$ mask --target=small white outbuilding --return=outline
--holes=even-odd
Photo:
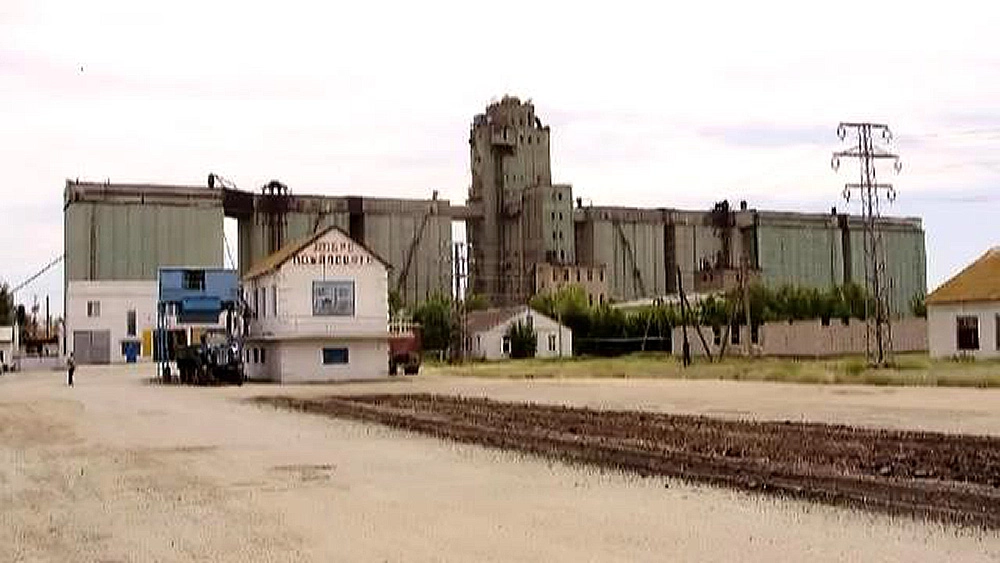
[[[1000,357],[1000,247],[995,247],[931,293],[926,300],[927,309],[928,343],[931,357],[969,356],[979,358]]]
[[[466,353],[473,358],[493,360],[510,358],[511,344],[507,335],[510,328],[519,322],[532,327],[536,333],[537,345],[535,358],[572,357],[572,331],[567,327],[525,305],[517,307],[487,309],[469,312],[466,334]]]
[[[309,382],[376,378],[388,376],[388,271],[386,263],[369,249],[353,240],[339,228],[329,227],[306,239],[287,245],[251,269],[243,278],[244,298],[253,312],[245,342],[245,367],[248,379],[284,382]]]
[[[13,368],[13,364],[15,347],[15,327],[11,326],[0,326],[0,371],[5,371]]]

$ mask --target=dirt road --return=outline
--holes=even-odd
[[[266,386],[214,389],[150,386],[139,373],[125,369],[95,370],[82,369],[75,389],[66,388],[59,373],[14,374],[0,378],[0,561],[91,561],[570,560],[575,561],[708,560],[995,560],[1000,557],[1000,537],[995,533],[686,484],[678,481],[590,470],[474,446],[461,445],[374,426],[250,405],[243,398],[289,389]],[[304,394],[330,392],[329,386],[293,389]]]

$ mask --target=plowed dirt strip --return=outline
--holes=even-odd
[[[995,528],[1000,528],[1000,438],[879,430],[806,423],[724,421],[709,418],[634,411],[598,411],[590,409],[503,402],[450,396],[388,394],[300,399],[284,397],[260,397],[256,401],[286,408],[373,422],[463,442],[520,451],[575,462],[752,490]]]

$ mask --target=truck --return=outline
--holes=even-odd
[[[389,348],[389,375],[396,376],[401,366],[405,375],[417,375],[422,359],[422,342],[420,326],[413,323],[392,323],[390,327]]]

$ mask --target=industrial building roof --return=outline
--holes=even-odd
[[[242,279],[252,279],[275,271],[288,260],[331,231],[335,230],[349,239],[353,240],[347,232],[336,226],[329,226],[308,237],[288,244],[263,259],[248,270]],[[390,265],[375,252],[360,242],[353,241],[371,255],[376,260],[386,268],[391,269]]]
[[[929,305],[989,301],[1000,301],[1000,246],[991,249],[978,259],[955,276],[943,284],[930,294],[925,302]]]

